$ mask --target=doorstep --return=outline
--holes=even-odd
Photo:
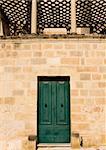
[[[37,145],[37,150],[70,150],[71,146],[71,144],[70,143],[66,143],[62,144],[61,143],[49,144],[42,143]]]

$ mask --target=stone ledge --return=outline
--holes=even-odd
[[[46,35],[42,34],[40,35],[34,34],[28,34],[28,35],[14,36],[0,36],[1,41],[3,38],[3,40],[6,39],[4,40],[9,39],[73,39],[71,38],[78,39],[90,39],[88,38],[93,39],[106,39],[106,35],[101,35],[93,34],[85,35],[71,34],[56,34],[48,35],[44,34]]]

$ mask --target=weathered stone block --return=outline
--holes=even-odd
[[[61,64],[68,65],[78,65],[80,62],[79,58],[61,58]]]
[[[81,73],[80,76],[80,80],[91,80],[91,74],[89,73],[90,74],[86,73]]]

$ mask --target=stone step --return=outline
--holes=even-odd
[[[52,144],[39,144],[37,150],[70,150],[71,149],[71,145],[69,144],[54,144],[56,145]]]
[[[70,148],[63,147],[57,148],[58,147],[50,148],[52,147],[45,148],[41,148],[41,147],[36,150],[70,150]]]

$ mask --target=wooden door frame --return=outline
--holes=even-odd
[[[51,81],[53,81],[50,79],[55,79],[55,81],[69,81],[69,109],[70,109],[69,113],[70,119],[69,117],[70,121],[69,130],[70,134],[69,132],[70,136],[70,143],[67,144],[71,144],[71,96],[70,92],[71,94],[70,88],[71,90],[70,83],[70,76],[37,76],[37,112],[36,116],[37,120],[36,129],[36,136],[38,137],[38,122],[39,122],[38,119],[39,121],[38,115],[39,111],[38,113],[39,101],[39,82],[42,81],[48,81],[46,80]],[[37,144],[40,144],[38,142],[38,138],[37,139]],[[51,144],[55,144],[57,143],[53,143]],[[44,143],[47,144],[49,143]],[[64,144],[63,142],[62,144]]]

